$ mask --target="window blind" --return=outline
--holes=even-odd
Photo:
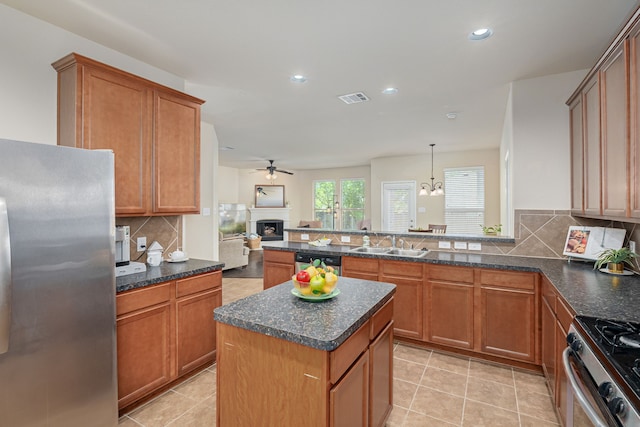
[[[448,233],[471,233],[476,234],[482,231],[480,227],[484,224],[485,201],[484,196],[485,191],[484,172],[484,167],[468,167],[464,168],[444,168],[445,188],[445,221]]]

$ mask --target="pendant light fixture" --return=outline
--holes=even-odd
[[[421,183],[421,188],[419,192],[419,196],[427,196],[425,195],[435,196],[444,195],[443,184],[441,181],[435,182],[434,183],[435,179],[433,175],[433,147],[436,145],[433,143],[430,144],[431,150],[431,179],[430,177],[431,182],[430,184],[425,182]]]

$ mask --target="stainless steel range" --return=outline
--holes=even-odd
[[[582,425],[640,427],[640,324],[634,323],[613,321],[584,316],[577,316],[570,329],[567,339],[568,346],[563,353],[564,368],[569,380],[570,387],[567,418],[568,427]]]

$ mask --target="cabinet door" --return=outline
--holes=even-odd
[[[149,198],[148,188],[150,188],[148,162],[151,137],[151,91],[140,83],[103,70],[82,66],[83,91],[82,108],[76,120],[82,127],[82,148],[93,149],[111,149],[115,154],[115,210],[117,215],[136,214],[145,214],[149,208],[148,202]]]
[[[628,160],[627,109],[626,50],[627,42],[625,42],[612,53],[612,58],[603,65],[601,73],[601,87],[602,101],[601,105],[602,127],[602,157],[603,215],[612,216],[626,216],[628,204]]]
[[[424,264],[398,261],[388,261],[382,260],[380,263],[380,268],[379,281],[388,282],[396,285],[396,292],[394,298],[394,335],[421,340],[423,339],[423,331],[424,317],[423,310],[424,304],[423,300],[424,284]]]
[[[556,372],[556,321],[555,314],[545,298],[543,297],[541,307],[541,357],[543,370],[552,393],[553,394],[555,390]]]
[[[583,118],[583,107],[582,96],[578,96],[574,102],[570,105],[570,124],[571,156],[571,187],[572,191],[571,202],[571,209],[573,214],[584,214],[584,209],[583,203],[584,197],[584,178],[583,174],[584,170]]]
[[[583,127],[584,135],[584,183],[585,187],[584,192],[584,210],[586,214],[597,215],[601,215],[601,182],[600,109],[600,93],[599,76],[597,73],[585,88],[583,97],[584,123]]]
[[[369,425],[372,427],[383,427],[387,418],[393,407],[392,395],[393,383],[393,322],[390,322],[386,327],[371,344],[369,350],[370,363],[369,412]]]
[[[291,280],[291,279],[295,272],[294,257],[294,252],[289,252],[263,250],[263,288],[266,289]]]
[[[535,311],[535,293],[517,289],[511,289],[492,287],[483,287],[480,289],[481,295],[481,351],[487,353],[529,362],[535,362],[535,338],[537,329]]]
[[[630,152],[630,193],[631,197],[630,204],[630,216],[636,218],[640,218],[640,23],[633,29],[629,38],[630,90]]]
[[[369,422],[368,420],[369,406],[369,351],[366,351],[354,364],[334,387],[330,391],[329,403],[330,407],[330,421],[329,425],[332,427],[367,427]]]
[[[200,104],[174,95],[156,91],[154,99],[153,174],[153,213],[199,213],[200,201],[199,177],[200,161]]]
[[[118,383],[118,406],[121,408],[139,399],[172,380],[171,331],[172,327],[171,314],[171,306],[169,302],[158,306],[141,310],[117,318],[117,345]]]
[[[559,320],[556,325],[556,363],[557,361],[555,392],[555,402],[556,408],[561,420],[561,425],[567,425],[567,421],[566,417],[567,411],[567,392],[568,380],[562,364],[562,353],[567,346],[566,341],[567,332],[563,327]]]
[[[474,323],[474,288],[473,283],[449,283],[430,281],[428,285],[428,293],[426,315],[428,319],[428,324],[427,328],[428,334],[427,340],[431,342],[469,349],[473,349]]]
[[[206,363],[214,360],[216,347],[216,324],[213,318],[213,310],[222,304],[222,289],[216,289],[176,300],[177,351],[178,375],[182,375]]]

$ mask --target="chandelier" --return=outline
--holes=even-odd
[[[434,183],[435,179],[433,175],[433,147],[436,145],[433,143],[430,144],[431,150],[431,177],[430,179],[431,183],[424,182],[420,184],[421,188],[419,192],[419,196],[427,196],[425,195],[435,196],[444,195],[443,184],[441,181],[435,182]]]

